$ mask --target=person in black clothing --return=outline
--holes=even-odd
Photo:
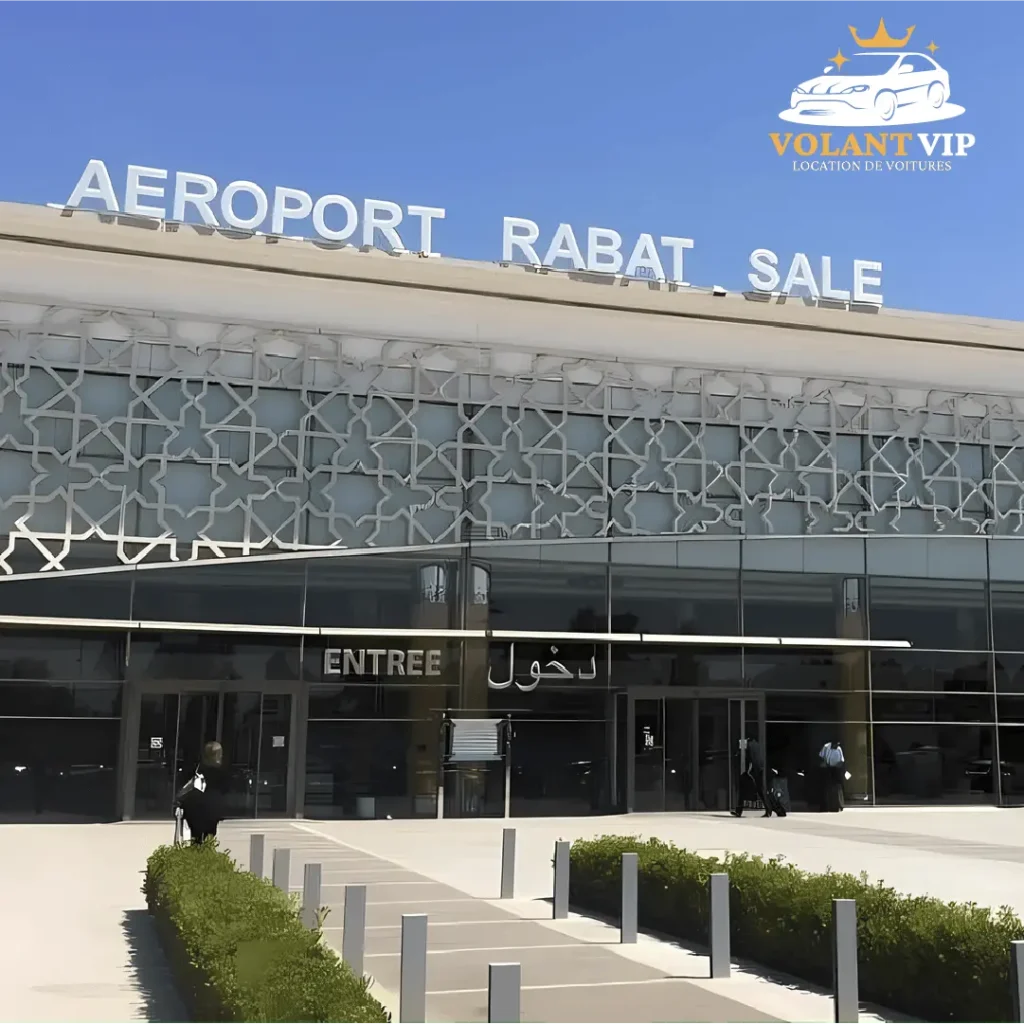
[[[749,736],[746,743],[746,768],[739,780],[739,784],[737,788],[737,803],[732,813],[736,817],[742,816],[743,810],[743,799],[744,779],[747,779],[764,808],[764,817],[771,817],[772,811],[763,783],[764,771],[764,761],[759,742],[755,737]]]
[[[228,788],[228,773],[225,767],[223,749],[220,743],[210,741],[204,748],[200,765],[196,771],[204,776],[205,790],[191,789],[179,800],[183,816],[189,827],[194,845],[199,845],[208,837],[215,837],[219,823],[226,817],[226,796]]]

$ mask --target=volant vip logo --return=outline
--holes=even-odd
[[[918,132],[897,130],[906,126],[949,120],[965,114],[965,107],[951,101],[950,74],[936,56],[939,47],[933,40],[918,50],[909,47],[917,27],[912,25],[898,38],[891,36],[882,19],[873,37],[863,38],[855,26],[848,26],[854,44],[844,53],[841,45],[819,75],[798,83],[791,93],[789,107],[778,114],[780,119],[805,129],[769,134],[777,155],[792,159],[793,171],[947,171],[975,145],[975,135],[964,132]],[[868,132],[815,131],[820,126],[832,128],[873,128]]]

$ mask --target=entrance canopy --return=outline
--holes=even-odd
[[[782,647],[831,649],[842,648],[891,650],[910,649],[912,645],[908,640],[873,640],[844,638],[632,633],[608,632],[555,632],[491,629],[337,627],[265,625],[240,623],[167,621],[0,615],[0,628],[120,629],[130,631],[201,632],[319,636],[327,638],[333,637],[430,638],[460,640],[518,641],[642,645],[720,647]]]

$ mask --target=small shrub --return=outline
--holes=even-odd
[[[654,839],[607,836],[573,843],[571,850],[570,897],[576,906],[615,916],[620,910],[622,852],[637,852],[639,867],[639,919],[642,926],[691,942],[707,944],[709,907],[708,878],[713,872],[726,871],[730,875],[732,948],[735,954],[829,988],[832,982],[831,901],[837,897],[857,900],[860,998],[930,1021],[1009,1021],[1011,1017],[1009,962],[1011,941],[1024,938],[1024,926],[1008,907],[995,912],[972,904],[947,903],[928,897],[909,897],[862,877],[837,873],[812,874],[775,860],[732,854],[723,859],[705,858]]]
[[[170,958],[172,969],[197,1020],[257,1022],[386,1022],[390,1019],[381,1005],[368,994],[366,981],[355,976],[330,948],[320,942],[320,933],[305,928],[299,919],[296,901],[263,879],[241,870],[210,841],[198,847],[159,847],[148,860],[143,890]]]

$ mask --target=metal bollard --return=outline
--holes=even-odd
[[[489,967],[488,990],[488,1024],[520,1024],[521,968],[520,963],[491,963]]]
[[[345,885],[343,917],[342,958],[358,978],[364,977],[366,901],[366,885]]]
[[[569,841],[557,841],[555,848],[554,878],[553,891],[553,919],[564,919],[568,918],[569,895],[570,845]]]
[[[274,849],[272,864],[272,883],[286,893],[289,893],[290,875],[290,849]]]
[[[500,899],[511,899],[514,895],[515,863],[516,832],[514,828],[504,828],[502,835],[501,870],[501,878]]]
[[[621,943],[636,943],[638,935],[638,854],[634,852],[622,853],[621,874],[621,896],[620,939]]]
[[[402,915],[400,969],[399,1024],[424,1024],[426,1015],[427,914],[407,914]]]
[[[833,970],[835,1023],[848,1024],[859,1021],[859,996],[856,901],[851,899],[833,899],[832,904],[833,928]]]
[[[712,873],[709,880],[710,900],[709,927],[710,964],[710,978],[715,979],[729,978],[731,969],[730,901],[730,886],[728,873]]]
[[[1010,973],[1012,1008],[1011,1022],[1024,1022],[1024,941],[1016,940],[1011,942],[1010,957]]]
[[[262,879],[264,873],[264,865],[265,835],[253,833],[250,837],[249,872]]]
[[[301,913],[303,924],[311,930],[316,928],[318,912],[321,905],[321,882],[322,872],[320,863],[307,863],[304,867],[302,907]]]

